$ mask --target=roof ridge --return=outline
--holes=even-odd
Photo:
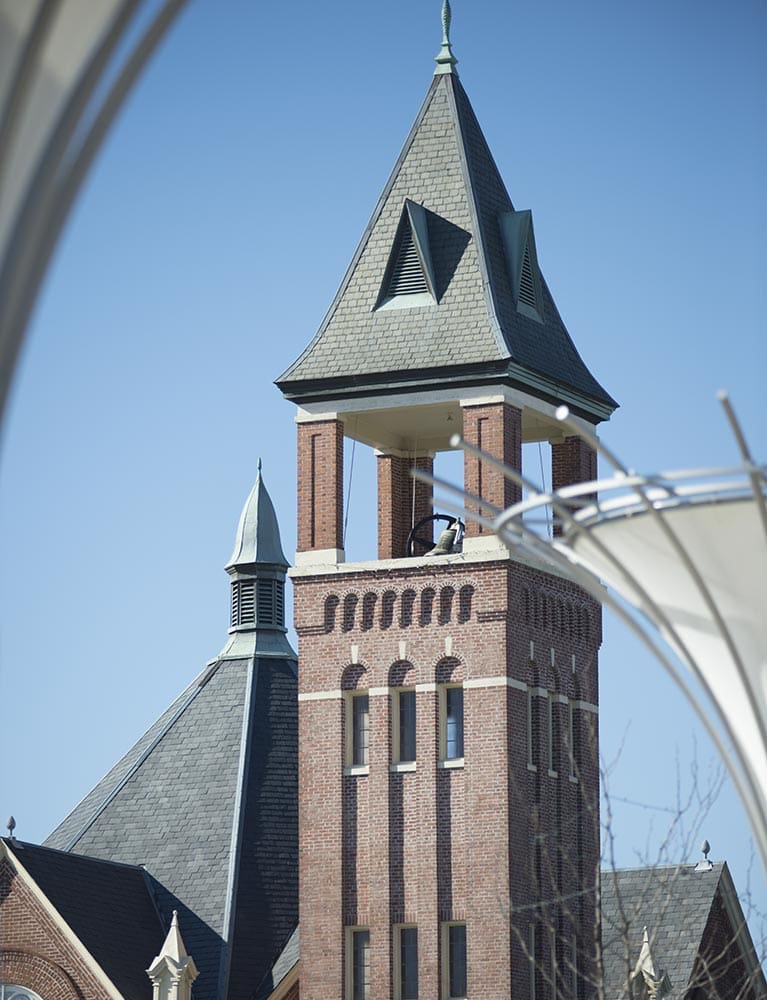
[[[451,116],[454,122],[459,157],[461,164],[474,233],[474,240],[477,247],[477,256],[483,281],[483,294],[486,304],[493,334],[501,358],[510,359],[512,355],[500,322],[486,243],[484,225],[479,207],[478,200],[470,159],[467,151],[461,111],[457,100],[455,88],[459,88],[471,113],[480,136],[484,137],[464,88],[455,74],[445,74],[446,78],[452,82],[448,86],[448,100]],[[513,205],[504,183],[488,145],[485,139],[484,145],[502,188],[506,193],[513,211]]]
[[[106,865],[135,871],[139,873],[148,874],[143,866],[96,857],[65,849],[52,847],[43,844],[21,841],[15,838],[0,837],[1,841],[11,848],[14,855],[18,849],[22,851],[30,849],[56,854],[69,858],[73,858],[98,865]]]

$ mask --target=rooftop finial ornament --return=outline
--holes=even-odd
[[[443,0],[442,13],[443,35],[442,46],[435,60],[438,65],[434,75],[449,73],[455,73],[454,67],[458,61],[453,54],[450,41],[451,12],[451,8],[449,0]]]

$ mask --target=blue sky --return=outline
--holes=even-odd
[[[192,1],[117,121],[70,219],[34,318],[6,421],[0,470],[0,683],[5,748],[0,813],[15,813],[20,838],[40,841],[226,641],[229,587],[223,569],[259,457],[279,515],[286,552],[295,547],[293,411],[271,384],[316,332],[428,86],[440,40],[439,0],[393,0],[389,3]],[[733,463],[736,449],[714,398],[718,387],[728,388],[758,458],[767,458],[765,311],[767,256],[765,4],[751,0],[736,3],[646,0],[642,5],[551,0],[530,4],[454,0],[452,33],[458,68],[516,207],[533,209],[539,261],[570,333],[593,372],[622,405],[601,435],[628,463],[641,470]],[[619,864],[653,860],[678,792],[685,796],[695,767],[706,782],[714,753],[669,681],[617,625],[608,619],[601,662],[602,752],[617,763],[611,776]],[[708,836],[715,858],[728,858],[741,891],[751,879],[755,902],[767,912],[767,892],[757,859],[751,865],[747,822],[727,787],[700,828],[690,821],[692,844]],[[349,557],[370,555],[375,512],[371,458],[358,450],[351,495]]]

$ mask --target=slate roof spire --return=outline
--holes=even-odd
[[[450,39],[450,30],[452,17],[451,8],[449,0],[443,0],[442,13],[443,36],[441,49],[435,59],[437,66],[435,71],[435,75],[439,75],[448,73],[457,75],[457,71],[454,68],[458,61],[453,54]]]
[[[257,655],[295,656],[285,637],[284,597],[285,579],[288,562],[283,552],[275,509],[263,480],[261,462],[259,458],[256,481],[244,505],[238,525],[233,552],[225,568],[231,579],[231,599],[230,638],[221,654],[225,658]]]
[[[285,396],[301,406],[310,405],[320,412],[352,409],[349,401],[437,391],[462,399],[467,388],[508,388],[547,405],[563,405],[592,424],[608,418],[617,405],[588,369],[568,333],[539,266],[532,215],[515,209],[457,72],[450,42],[450,6],[445,2],[443,44],[429,90],[328,311],[314,339],[276,381]],[[429,246],[430,270],[424,266],[424,253],[411,256],[412,269],[429,275],[433,290],[412,295],[388,282],[407,216],[417,249]]]

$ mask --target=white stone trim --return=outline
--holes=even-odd
[[[343,768],[343,776],[365,776],[369,775],[369,765],[348,765]]]
[[[343,691],[339,689],[324,691],[302,692],[298,693],[298,701],[303,702],[343,699]]]
[[[377,687],[373,688],[368,688],[368,695],[372,697],[384,696],[389,695],[392,690],[388,687]]]
[[[416,692],[436,692],[438,685],[434,682],[426,682],[424,683],[416,684],[415,687]]]
[[[484,678],[474,678],[466,680],[463,686],[467,689],[478,689],[504,686],[525,692],[528,690],[528,686],[523,682],[516,679],[505,676],[495,676]]]
[[[325,569],[331,566],[343,565],[345,560],[345,551],[341,548],[328,548],[326,549],[315,549],[303,551],[296,551],[294,560],[296,570],[300,567],[310,568],[321,567]]]
[[[107,994],[114,1000],[123,1000],[122,996],[100,965],[76,935],[26,869],[15,852],[0,841],[0,858],[5,856],[11,865],[63,936],[72,946],[102,986]]]
[[[464,769],[464,757],[459,758],[443,759],[438,760],[437,765],[439,769]]]
[[[406,773],[415,772],[417,769],[417,761],[408,761],[406,762],[394,762],[389,765],[389,771],[392,773]]]
[[[577,700],[579,701],[573,701],[573,706],[578,709],[584,711],[599,715],[598,714],[599,712],[598,706],[592,704],[585,701]]]

